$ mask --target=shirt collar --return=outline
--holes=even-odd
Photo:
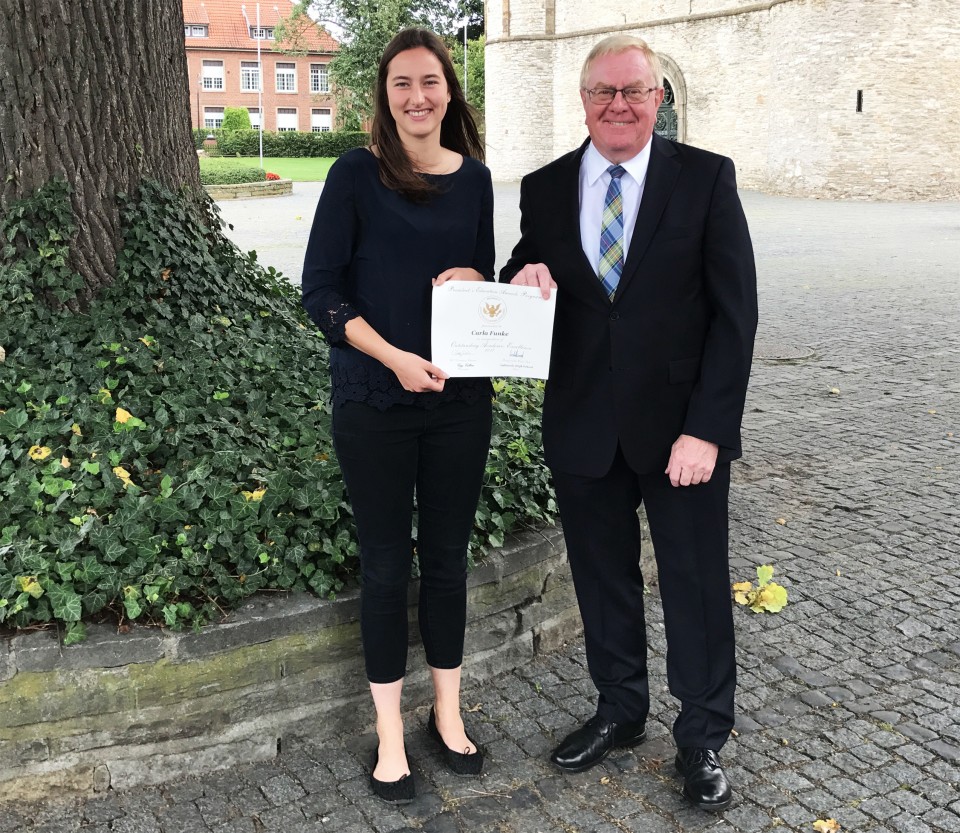
[[[613,163],[602,156],[591,141],[588,145],[581,162],[582,167],[586,177],[586,183],[590,186],[594,185]],[[651,138],[640,152],[632,158],[623,162],[619,163],[637,183],[642,183],[645,178],[649,162],[652,144],[652,135]]]

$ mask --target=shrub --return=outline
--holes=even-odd
[[[221,129],[225,131],[241,129],[247,130],[251,129],[251,122],[248,109],[244,107],[226,107],[224,110],[224,116]]]
[[[44,298],[69,305],[83,283],[67,267],[67,244],[74,232],[66,185],[54,182],[0,217],[0,236],[9,242],[0,255],[0,344],[6,351],[0,375],[0,621],[16,627],[51,621],[64,626],[67,644],[83,638],[85,621],[102,618],[154,622],[176,628],[208,622],[259,589],[307,589],[324,596],[338,591],[357,569],[355,534],[331,440],[326,344],[301,310],[298,291],[272,269],[265,270],[218,233],[221,223],[213,201],[176,194],[150,183],[120,206],[126,233],[115,280],[82,316],[52,307]],[[501,545],[506,531],[551,521],[554,505],[547,474],[539,458],[541,385],[498,381],[493,442],[472,553]]]
[[[263,152],[266,157],[338,157],[348,150],[357,147],[365,147],[369,141],[369,134],[360,132],[328,132],[324,133],[290,132],[263,132]],[[259,155],[259,132],[255,130],[236,130],[217,133],[219,151],[225,156],[250,156],[254,157]]]
[[[212,135],[214,138],[219,140],[219,138],[222,133],[222,128],[213,129],[209,128],[193,128],[192,132],[196,149],[201,149],[205,147],[205,141],[207,137]]]
[[[260,167],[244,166],[231,167],[201,168],[200,177],[202,185],[216,185],[239,184],[264,181],[266,177],[264,172]]]
[[[277,181],[281,179],[281,178],[277,173],[267,172],[264,178],[268,181]]]

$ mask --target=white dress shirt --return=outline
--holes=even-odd
[[[607,169],[613,164],[602,156],[592,142],[588,145],[581,162],[579,180],[580,214],[580,231],[583,250],[595,273],[599,276],[600,238],[603,211],[606,194],[611,177]],[[624,234],[624,261],[628,252],[644,187],[651,151],[652,138],[635,158],[619,163],[627,172],[621,177],[621,188],[623,204]]]

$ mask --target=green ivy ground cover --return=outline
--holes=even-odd
[[[126,230],[117,279],[90,308],[76,314],[56,305],[71,304],[83,284],[66,266],[67,242],[74,230],[65,185],[54,183],[3,216],[0,235],[6,242],[0,261],[0,441],[0,623],[14,627],[53,622],[64,629],[67,644],[83,638],[85,620],[138,620],[177,628],[210,622],[257,590],[309,589],[322,596],[336,593],[357,569],[357,552],[351,514],[331,444],[326,344],[302,313],[297,292],[272,269],[265,270],[223,238],[214,203],[193,201],[150,184],[121,207]],[[496,381],[494,441],[476,524],[473,554],[501,545],[507,531],[551,522],[555,508],[546,470],[539,456],[542,385]]]

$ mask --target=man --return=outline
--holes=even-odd
[[[654,136],[656,113],[664,94],[659,59],[641,39],[615,35],[596,44],[583,65],[580,93],[590,138],[579,149],[526,176],[521,183],[521,238],[499,279],[558,292],[551,366],[542,419],[545,454],[553,475],[569,558],[583,622],[589,671],[599,693],[596,715],[562,741],[550,758],[561,770],[579,772],[600,762],[613,747],[642,743],[649,706],[638,506],[645,503],[657,560],[668,648],[667,668],[670,690],[682,706],[673,728],[685,796],[702,809],[718,810],[730,805],[731,791],[717,754],[734,726],[735,656],[727,548],[727,503],[730,461],[740,456],[740,427],[757,320],[756,277],[751,243],[730,159]]]

